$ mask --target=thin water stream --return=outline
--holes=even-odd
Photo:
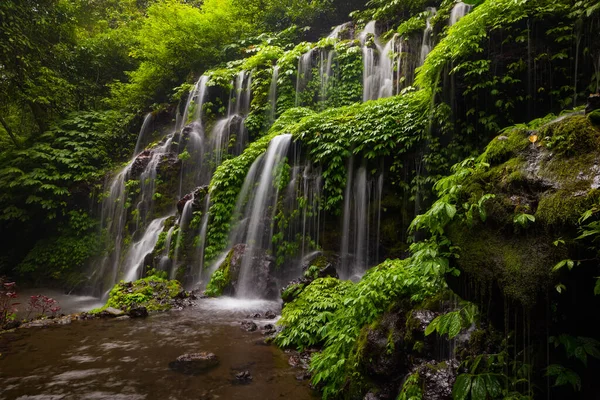
[[[116,320],[112,319],[76,321],[67,326],[21,329],[0,335],[0,399],[256,399],[267,400],[284,398],[300,400],[316,398],[306,382],[297,381],[296,376],[302,372],[289,366],[287,355],[274,346],[263,345],[263,336],[259,331],[247,332],[240,329],[240,321],[250,314],[280,307],[278,303],[265,301],[244,301],[228,298],[198,300],[192,308],[153,315],[145,319]],[[187,375],[171,370],[168,365],[183,353],[212,352],[219,357],[220,365],[199,375]],[[245,384],[237,380],[235,374],[248,370],[253,379]],[[274,320],[255,320],[259,328],[266,324],[273,324]]]

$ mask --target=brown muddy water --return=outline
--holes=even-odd
[[[74,321],[70,325],[53,327],[20,329],[0,335],[0,399],[26,399],[47,400],[70,399],[258,399],[313,399],[318,398],[305,381],[295,379],[303,371],[289,367],[287,355],[274,346],[264,345],[261,331],[247,332],[240,329],[240,323],[248,314],[279,309],[279,304],[265,301],[247,301],[223,298],[198,300],[193,307],[178,311],[156,314],[144,319]],[[218,366],[199,375],[186,375],[169,369],[169,364],[183,353],[212,352],[221,359]],[[249,371],[253,378],[250,383],[242,384],[234,376],[241,371]],[[255,320],[259,328],[273,320]]]

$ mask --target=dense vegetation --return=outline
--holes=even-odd
[[[591,398],[600,388],[595,376],[600,364],[600,336],[587,322],[598,318],[600,287],[597,239],[600,232],[600,113],[600,83],[600,4],[591,0],[485,0],[472,4],[472,11],[450,26],[448,22],[455,2],[447,0],[296,1],[228,0],[182,1],[6,0],[0,4],[0,229],[3,239],[0,278],[79,289],[89,286],[90,262],[105,258],[121,245],[128,250],[152,218],[163,217],[153,250],[134,261],[156,274],[132,283],[120,282],[111,290],[107,306],[127,309],[143,304],[160,311],[182,290],[179,282],[165,279],[170,265],[173,277],[194,284],[214,266],[206,295],[232,294],[240,270],[234,271],[232,233],[241,223],[234,211],[250,201],[240,197],[252,168],[259,165],[273,138],[290,133],[294,145],[271,174],[276,193],[265,260],[273,259],[274,275],[303,263],[306,247],[321,255],[305,264],[302,276],[281,292],[284,303],[276,345],[314,352],[309,365],[313,383],[326,398],[473,399]],[[376,245],[366,253],[375,261],[357,283],[339,279],[326,268],[341,267],[344,208],[357,193],[351,190],[352,175],[359,167],[373,193],[378,179],[382,182],[377,200],[365,207],[367,219],[376,215],[377,232],[365,233]],[[211,132],[226,117],[239,124],[230,108],[241,108],[243,89],[248,91],[249,103],[242,124],[247,137],[229,136],[222,155],[199,161],[193,151],[195,132]],[[151,144],[129,164],[117,205],[124,234],[115,239],[105,221],[107,211],[100,206],[133,150],[137,132],[147,111],[155,123]],[[363,103],[363,70],[370,50],[381,51],[386,40],[399,41],[376,65],[392,58],[392,94]],[[209,182],[181,199],[185,171],[204,164],[215,170]],[[309,174],[297,173],[301,162],[319,172],[320,192],[308,201]],[[155,178],[144,176],[139,167],[164,145]],[[198,88],[200,75],[204,77],[206,97],[186,98]],[[326,37],[332,26],[346,21],[353,19],[336,37]],[[377,20],[378,35],[358,33],[371,20]],[[304,229],[308,221],[317,220],[316,234]],[[432,52],[421,52],[427,38],[431,39]],[[174,125],[185,128],[164,140]],[[142,193],[151,185],[150,201]]]

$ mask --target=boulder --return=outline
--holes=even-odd
[[[244,330],[248,332],[252,332],[257,330],[258,329],[257,324],[251,321],[242,321],[241,324],[241,328]]]
[[[148,165],[154,154],[153,150],[148,149],[143,151],[136,157],[131,166],[129,174],[130,174],[130,178],[138,178],[144,171]]]
[[[219,364],[219,359],[215,354],[208,352],[202,352],[198,353],[193,353],[181,355],[174,361],[169,364],[169,368],[174,371],[189,375],[199,375],[215,367]]]
[[[139,307],[135,307],[130,310],[128,314],[130,318],[144,318],[148,316],[148,312],[146,307],[141,306]]]
[[[586,115],[596,110],[600,110],[600,93],[595,93],[597,94],[590,94],[586,105],[585,112]]]

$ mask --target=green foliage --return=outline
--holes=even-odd
[[[468,303],[459,310],[453,311],[439,316],[430,322],[425,331],[425,336],[429,335],[435,331],[441,336],[447,334],[449,339],[456,337],[460,332],[461,330],[470,326],[474,323],[478,312],[477,306],[471,303]]]
[[[533,215],[525,213],[521,213],[514,216],[513,222],[524,228],[528,227],[530,223],[531,223],[535,222],[535,218]]]
[[[325,202],[323,206],[325,210],[339,212],[346,181],[346,160],[352,155],[359,155],[368,160],[391,155],[398,157],[410,151],[423,135],[427,122],[428,94],[425,90],[404,95],[326,111],[304,119],[299,123],[290,128],[294,137],[308,146],[311,158],[323,168]]]
[[[110,166],[109,154],[119,154],[113,147],[123,134],[129,120],[130,116],[114,112],[88,112],[86,113],[74,113],[40,137],[38,141],[26,149],[10,149],[0,154],[0,219],[25,221],[32,218],[53,219],[62,214],[66,214],[73,194],[77,192],[76,188],[90,183],[100,178],[106,168]]]
[[[285,305],[282,311],[282,318],[277,322],[284,327],[274,341],[281,347],[294,347],[301,351],[305,348],[323,344],[325,337],[327,324],[331,321],[336,311],[343,306],[343,300],[352,283],[348,281],[343,281],[328,277],[314,280],[311,284],[307,286],[295,300]]]
[[[324,334],[325,344],[323,351],[313,356],[310,367],[313,374],[313,384],[323,384],[323,398],[334,396],[344,387],[346,379],[358,365],[358,359],[351,354],[359,337],[362,327],[375,321],[388,307],[391,303],[399,298],[409,298],[414,302],[418,302],[438,291],[442,286],[438,273],[447,262],[441,259],[436,250],[427,244],[420,244],[419,249],[415,248],[411,259],[403,260],[388,260],[368,271],[360,282],[349,287],[341,302],[343,306],[336,311],[329,323],[321,328]]]
[[[223,262],[215,272],[211,275],[211,279],[207,285],[205,292],[205,295],[212,297],[217,297],[222,295],[224,290],[230,283],[232,278],[230,271],[231,259],[233,255],[234,250],[231,250]]]
[[[420,377],[419,373],[415,372],[407,377],[396,400],[422,400],[423,393],[422,393]]]

